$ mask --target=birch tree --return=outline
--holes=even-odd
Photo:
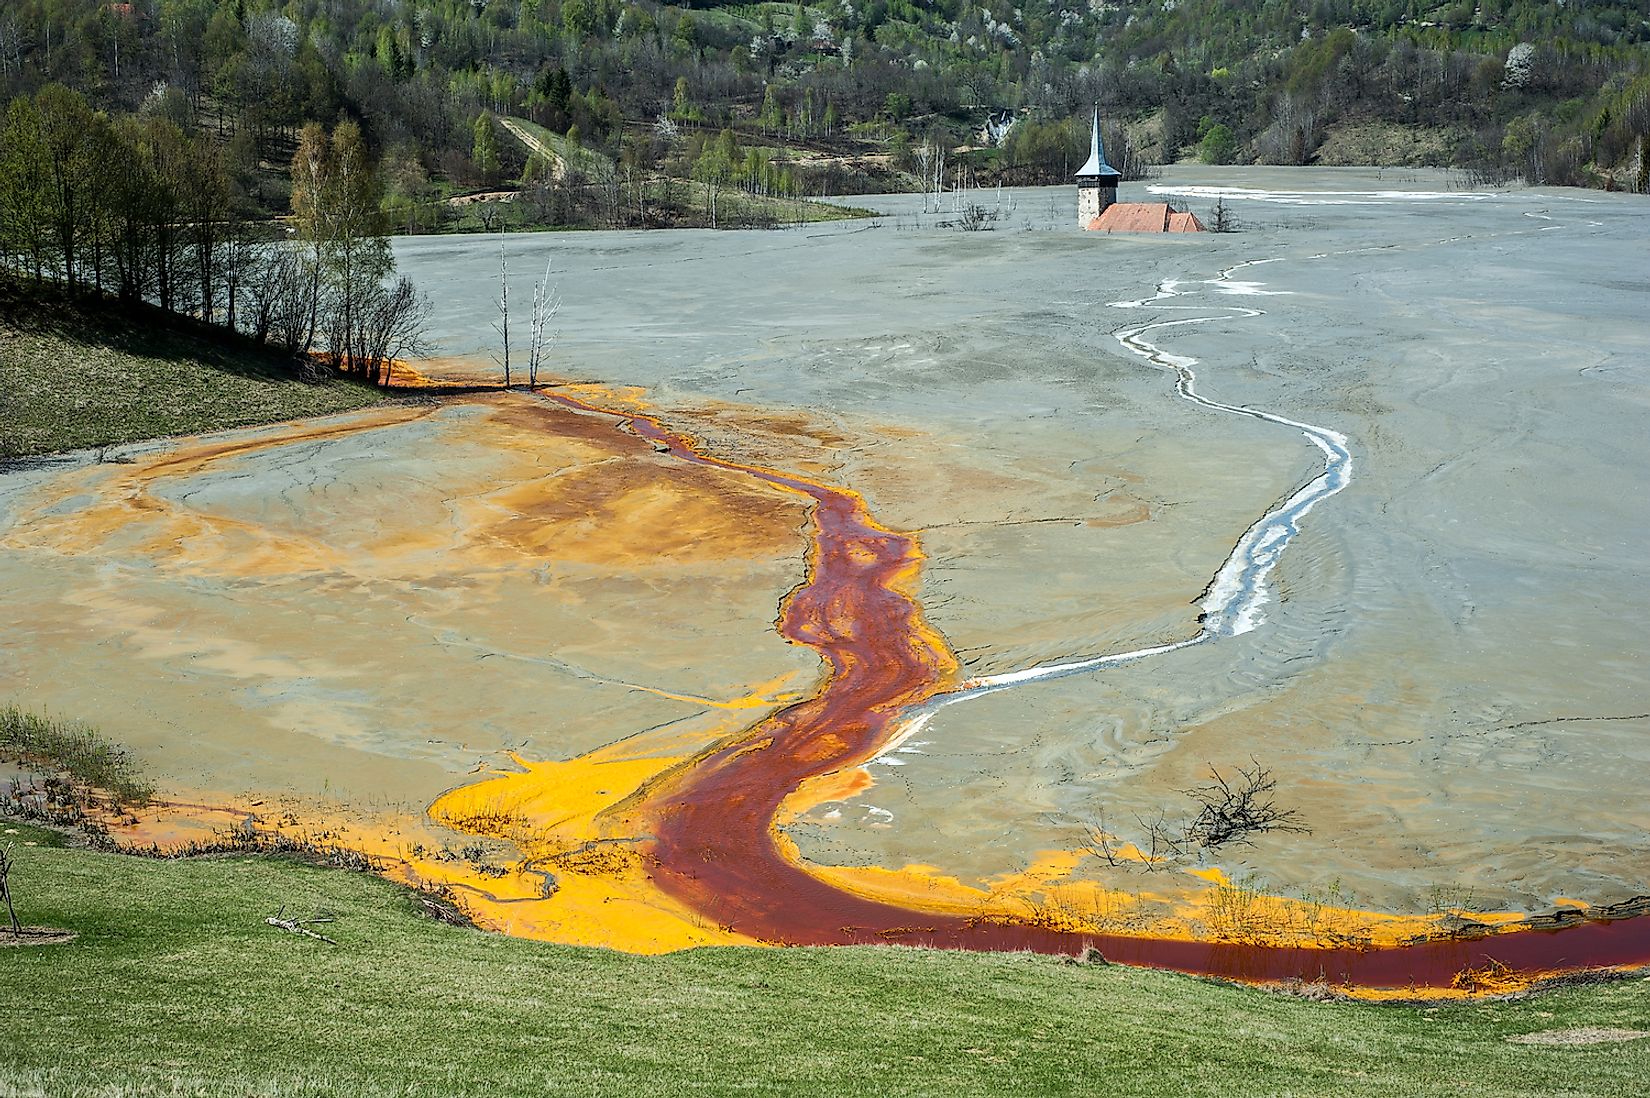
[[[550,283],[552,261],[547,259],[544,277],[535,285],[532,309],[528,360],[528,385],[530,390],[537,388],[539,373],[550,348],[554,345],[555,333],[549,326],[559,312],[561,305],[559,287]]]
[[[90,225],[97,166],[93,162],[86,136],[93,131],[98,120],[83,97],[61,85],[49,85],[36,96],[44,182],[44,212],[52,233],[61,272],[71,291],[77,286],[79,275],[79,248]]]
[[[369,161],[361,131],[355,123],[346,121],[337,127],[331,139],[330,176],[325,189],[328,229],[325,255],[329,284],[335,306],[334,320],[337,331],[331,350],[337,366],[365,373],[374,368],[371,361],[354,363],[350,352],[359,339],[364,299],[380,286],[394,268],[382,212],[383,186]]]
[[[500,292],[496,303],[498,317],[493,326],[501,338],[501,351],[493,356],[502,369],[505,389],[509,389],[512,383],[508,283],[509,278],[507,254],[503,237],[500,238]]]
[[[359,126],[346,120],[329,137],[317,123],[304,126],[293,162],[293,209],[310,279],[310,322],[299,352],[313,349],[325,307],[327,350],[336,368],[364,373],[374,372],[372,361],[355,362],[352,350],[359,342],[365,299],[375,291],[394,268],[382,206],[383,184],[369,159]]]
[[[324,128],[318,123],[310,122],[303,127],[291,166],[292,191],[291,204],[309,275],[309,313],[306,333],[296,350],[305,354],[313,345],[318,323],[321,281],[324,268],[324,256],[329,230],[327,202],[327,184],[330,172],[330,152]]]

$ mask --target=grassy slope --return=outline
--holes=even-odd
[[[611,169],[613,165],[611,160],[595,151],[570,141],[564,135],[558,134],[523,117],[512,116],[508,120],[520,127],[553,152],[568,166],[588,176]]]
[[[34,292],[0,285],[0,457],[42,453],[268,422],[359,408],[382,398],[374,389],[341,380],[311,386],[295,379],[281,354],[153,309],[130,313],[98,303],[56,301],[57,291]]]
[[[802,200],[747,194],[732,186],[724,187],[718,200],[725,217],[733,221],[742,216],[770,217],[782,224],[798,222],[815,223],[875,216],[874,211],[828,201]],[[611,160],[590,149],[575,145],[564,137],[521,117],[511,116],[510,120],[548,147],[573,167],[587,176],[613,168]],[[695,213],[708,218],[708,207],[703,185],[676,178],[674,199]],[[656,181],[647,190],[656,201],[663,191]],[[777,154],[778,146],[768,150]]]
[[[375,879],[280,861],[227,858],[168,864],[41,846],[21,847],[13,881],[25,922],[75,927],[82,937],[68,946],[0,950],[0,1093],[405,1094],[673,1093],[754,1089],[792,1094],[893,1093],[968,1094],[1624,1095],[1640,1093],[1650,1070],[1650,1041],[1560,1048],[1508,1044],[1506,1036],[1575,1025],[1650,1028],[1650,985],[1638,978],[1512,1002],[1428,1009],[1307,1002],[1170,975],[1018,955],[974,955],[873,948],[825,950],[706,949],[655,959],[532,943],[447,927],[414,914],[407,894]],[[333,947],[262,925],[282,904],[302,918],[319,907],[336,913]],[[212,1082],[175,1091],[174,1079]]]

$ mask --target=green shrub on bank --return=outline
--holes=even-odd
[[[113,796],[120,804],[136,806],[147,803],[155,793],[152,784],[144,779],[134,758],[124,749],[110,742],[94,728],[80,722],[62,720],[26,711],[12,705],[0,706],[0,753],[17,757],[25,762],[61,770],[79,784],[96,788]]]

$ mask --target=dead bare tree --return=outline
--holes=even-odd
[[[0,899],[4,900],[13,937],[22,937],[22,928],[16,913],[9,884],[9,873],[13,864],[11,844],[0,846]]]
[[[508,264],[504,240],[501,236],[500,247],[500,295],[496,303],[499,313],[499,318],[494,324],[494,330],[500,334],[502,341],[502,355],[495,354],[494,359],[502,366],[505,388],[509,388],[512,382],[508,293]]]
[[[532,308],[528,361],[529,389],[537,389],[538,375],[550,347],[554,344],[555,334],[548,326],[558,313],[561,306],[559,286],[552,286],[550,280],[552,261],[547,259],[544,278],[535,285]]]
[[[1084,822],[1085,839],[1082,846],[1111,867],[1120,867],[1123,863],[1116,845],[1116,839],[1106,827],[1105,812],[1102,807],[1093,819]]]
[[[424,326],[429,314],[429,301],[404,277],[391,286],[376,286],[361,294],[352,357],[363,372],[379,385],[389,384],[395,362],[429,352]]]
[[[1219,197],[1209,212],[1210,216],[1208,226],[1209,231],[1217,233],[1230,233],[1239,231],[1240,227],[1236,215],[1225,202],[1223,197]]]
[[[923,197],[923,207],[925,212],[937,213],[941,211],[942,198],[945,192],[946,156],[945,147],[937,141],[925,141],[912,152],[918,171]]]
[[[1310,833],[1296,810],[1279,807],[1272,795],[1278,786],[1271,772],[1252,759],[1252,768],[1237,767],[1236,777],[1229,779],[1210,765],[1211,785],[1182,791],[1199,805],[1196,815],[1181,822],[1171,822],[1166,811],[1159,809],[1154,819],[1134,814],[1140,837],[1136,842],[1127,842],[1108,829],[1103,807],[1092,819],[1083,820],[1085,849],[1112,868],[1142,868],[1149,872],[1186,863],[1201,851],[1232,843],[1249,845],[1252,836],[1272,832]]]
[[[1149,822],[1139,814],[1135,814],[1135,821],[1145,836],[1145,846],[1136,843],[1126,844],[1133,847],[1135,854],[1126,856],[1118,838],[1106,829],[1103,808],[1094,821],[1085,824],[1086,839],[1083,846],[1113,868],[1131,868],[1138,865],[1151,873],[1164,866],[1178,864],[1185,860],[1186,850],[1184,841],[1175,835],[1175,828],[1168,823],[1166,812],[1160,809],[1155,819]]]
[[[959,216],[952,224],[961,231],[974,232],[990,229],[993,223],[998,220],[998,211],[973,203],[968,203],[962,209]]]
[[[1160,808],[1155,818],[1149,823],[1140,815],[1136,815],[1135,820],[1144,830],[1148,839],[1148,845],[1145,851],[1148,871],[1154,871],[1161,866],[1183,860],[1186,854],[1185,844],[1182,838],[1177,837],[1168,822],[1166,811]]]
[[[1316,101],[1302,93],[1286,92],[1274,98],[1271,124],[1256,138],[1256,147],[1261,163],[1299,165],[1307,163],[1316,149],[1320,137],[1319,114]]]
[[[602,162],[595,167],[595,183],[603,210],[603,215],[610,227],[617,228],[623,227],[624,215],[624,180],[622,175],[612,166]]]
[[[1229,843],[1249,843],[1251,836],[1272,832],[1311,833],[1303,824],[1297,810],[1280,808],[1272,796],[1278,785],[1271,772],[1252,759],[1252,769],[1237,767],[1237,777],[1230,781],[1211,765],[1212,784],[1183,792],[1201,804],[1200,810],[1185,830],[1186,841],[1206,849]]]

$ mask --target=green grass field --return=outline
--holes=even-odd
[[[0,1095],[481,1095],[730,1093],[836,1094],[1373,1095],[1641,1095],[1650,1076],[1650,1040],[1567,1046],[1516,1044],[1509,1037],[1575,1027],[1650,1029],[1650,983],[1640,977],[1509,1001],[1432,1008],[1315,1002],[1167,974],[1024,955],[975,955],[899,949],[702,949],[656,959],[539,944],[446,926],[417,913],[412,896],[375,878],[281,860],[232,856],[167,863],[51,846],[51,835],[0,819],[0,839],[15,843],[13,885],[23,922],[73,928],[81,937],[68,945],[0,948]],[[284,905],[289,918],[331,911],[333,946],[263,924]]]
[[[129,312],[99,302],[62,300],[55,286],[37,290],[0,285],[0,458],[107,445],[345,411],[377,402],[383,395],[370,387],[340,379],[310,385],[295,377],[286,357],[246,340],[148,307]]]

